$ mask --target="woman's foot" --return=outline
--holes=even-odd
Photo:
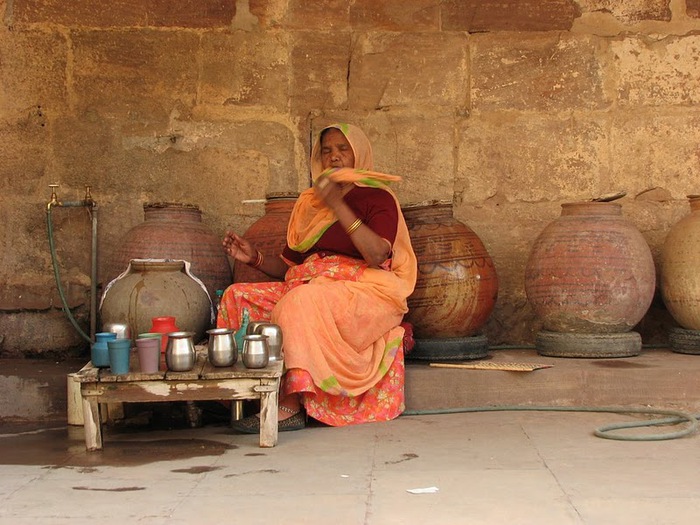
[[[289,406],[281,404],[278,407],[278,421],[283,421],[290,418],[294,416],[300,412],[301,408],[298,402],[294,406],[290,406],[293,404],[289,402]]]
[[[287,411],[283,411],[287,417],[283,419],[278,420],[278,432],[299,430],[305,428],[306,424],[306,416],[301,407],[293,414],[289,414]],[[240,420],[231,422],[232,428],[240,432],[252,434],[258,434],[260,431],[260,418],[258,413]]]

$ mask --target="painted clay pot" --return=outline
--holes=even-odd
[[[630,331],[645,315],[653,298],[655,287],[655,268],[650,249],[644,238],[632,223],[623,218],[620,204],[609,202],[576,202],[563,204],[561,216],[546,227],[536,240],[530,254],[525,271],[525,289],[529,303],[542,322],[545,331],[563,333],[608,334]]]
[[[698,272],[698,261],[700,261],[700,195],[688,195],[691,213],[683,218],[671,227],[663,245],[661,255],[660,285],[663,300],[669,312],[677,323],[683,328],[690,330],[700,330],[700,272]]]
[[[197,341],[203,340],[206,331],[211,325],[212,305],[208,295],[202,284],[186,273],[184,261],[154,261],[132,260],[129,272],[110,283],[105,292],[100,308],[102,323],[126,320],[131,329],[131,333],[137,334],[151,331],[153,317],[174,317],[180,330],[194,332]]]
[[[277,257],[282,251],[286,244],[287,227],[292,210],[298,197],[297,193],[271,193],[266,196],[265,209],[265,214],[250,226],[243,235],[249,241],[266,257]],[[275,280],[262,272],[238,261],[234,261],[233,280],[237,283],[250,282],[261,282],[271,281]]]
[[[134,227],[125,234],[113,255],[109,270],[110,279],[114,279],[124,271],[132,259],[172,259],[189,261],[191,272],[204,283],[211,298],[215,298],[217,290],[226,288],[232,281],[231,268],[222,246],[221,240],[203,223],[201,210],[196,205],[177,203],[146,203],[144,207],[144,222]]]
[[[469,227],[454,218],[451,202],[434,201],[402,207],[412,244],[418,260],[418,275],[415,291],[408,299],[409,312],[404,319],[412,324],[416,339],[453,338],[470,337],[477,334],[490,315],[496,303],[498,288],[497,274],[492,260],[481,240]]]

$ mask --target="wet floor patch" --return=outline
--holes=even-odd
[[[148,432],[121,434],[108,431],[104,437],[103,450],[90,452],[86,450],[82,427],[64,427],[13,434],[3,433],[0,437],[0,465],[42,465],[48,468],[82,468],[89,473],[89,469],[101,466],[134,466],[163,461],[183,460],[195,457],[218,456],[238,447],[227,443],[211,440],[180,437],[165,437],[162,432],[149,436]]]
[[[174,469],[170,471],[176,473],[200,474],[215,471],[220,469],[222,467],[202,466],[196,466],[187,468],[179,469]]]
[[[387,461],[384,463],[388,465],[391,464],[396,464],[415,459],[419,457],[417,454],[413,453],[406,453],[402,454],[400,459],[395,460],[391,461]]]
[[[145,490],[145,487],[127,487],[105,488],[99,488],[80,486],[76,486],[71,488],[74,490],[95,491],[110,492],[125,492],[140,491]]]
[[[244,476],[254,474],[276,474],[280,472],[280,470],[274,469],[261,469],[257,470],[253,470],[234,474],[228,474],[223,477],[228,478]]]

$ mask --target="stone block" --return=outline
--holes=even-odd
[[[138,123],[138,127],[143,127],[144,122],[167,121],[168,115],[178,107],[191,108],[196,102],[198,71],[196,58],[199,47],[199,39],[197,35],[187,32],[168,32],[143,30],[136,32],[126,31],[122,32],[114,31],[106,32],[88,31],[78,32],[73,35],[74,64],[73,69],[73,87],[77,111],[93,111],[103,116],[109,116],[124,121]]]
[[[399,107],[463,107],[466,103],[469,84],[469,53],[466,35],[451,33],[371,33],[360,36],[353,50],[349,81],[349,107],[353,110]]]
[[[310,112],[322,110],[326,108],[342,108],[347,106],[349,69],[351,57],[351,34],[344,32],[331,32],[305,31],[293,33],[291,45],[291,62],[290,109],[293,115],[298,115],[306,118]]]
[[[590,199],[606,192],[609,186],[604,183],[610,163],[608,147],[609,135],[605,121],[590,117],[560,119],[554,116],[530,114],[497,113],[475,116],[462,123],[457,155],[458,163],[455,191],[464,202],[479,203],[499,194],[510,205],[518,200],[528,202]]]
[[[287,38],[284,33],[269,33],[236,31],[231,34],[215,33],[203,35],[201,57],[202,65],[200,85],[199,102],[203,104],[245,106],[256,106],[272,108],[276,111],[286,112],[289,101],[289,55]]]
[[[289,0],[284,14],[280,21],[279,26],[286,29],[296,29],[310,31],[319,31],[323,32],[348,30],[350,18],[350,3],[345,0]],[[251,13],[256,14],[256,8],[251,4]]]
[[[57,113],[66,109],[66,87],[67,43],[62,35],[37,31],[14,30],[3,34],[0,41],[0,105],[3,109],[3,118],[23,116],[29,112],[41,110],[45,122],[46,112]]]
[[[611,50],[615,66],[615,73],[618,78],[617,96],[620,104],[627,106],[650,106],[671,105],[686,106],[700,104],[700,69],[696,66],[700,58],[700,35],[689,35],[682,37],[671,37],[653,41],[640,37],[632,37],[611,42]]]
[[[693,18],[700,18],[700,0],[686,0],[686,16]]]
[[[472,91],[471,101],[474,111],[513,110],[539,111],[584,109],[603,109],[611,103],[605,91],[605,59],[603,40],[593,36],[564,34],[510,36],[478,35],[470,38]]]
[[[672,17],[669,0],[627,0],[623,1],[615,0],[576,0],[582,11],[587,14],[596,13],[601,13],[610,15],[623,24],[634,24],[645,20],[666,21],[670,21]]]
[[[576,0],[550,0],[546,2],[530,0],[446,0],[441,3],[442,30],[451,31],[483,32],[506,31],[545,31],[566,30],[570,29],[575,18],[581,15],[581,10]]]
[[[0,192],[20,195],[26,194],[28,187],[35,187],[42,183],[48,161],[51,156],[51,145],[50,141],[51,131],[43,107],[39,106],[28,107],[25,114],[20,116],[16,119],[0,120],[0,134],[3,138],[3,149],[0,155]]]
[[[0,357],[4,358],[13,357],[22,357],[26,358],[35,357],[62,359],[68,357],[89,356],[89,344],[84,341],[60,309],[52,309],[45,312],[0,312],[0,333],[3,337],[0,341]],[[80,325],[83,330],[89,332],[88,310],[84,315],[76,313]]]
[[[432,0],[414,0],[410,2],[403,0],[383,0],[379,2],[375,0],[355,0],[350,7],[350,24],[354,30],[393,31],[440,31],[440,5]]]
[[[632,114],[625,113],[616,116],[612,122],[611,131],[611,169],[609,177],[611,186],[626,189],[631,196],[652,188],[664,188],[674,199],[684,199],[686,195],[700,192],[700,186],[697,181],[698,165],[700,154],[697,141],[689,138],[697,136],[697,131],[700,126],[700,112],[679,110],[672,112],[665,110],[653,111],[649,110]]]
[[[162,27],[207,28],[226,27],[230,24],[235,13],[235,2],[228,0],[182,0],[174,2],[157,0],[122,0],[110,3],[109,8],[97,6],[93,0],[72,0],[68,9],[64,0],[14,0],[12,12],[12,23],[33,24],[40,23],[84,27]]]

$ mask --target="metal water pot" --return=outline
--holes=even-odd
[[[225,367],[232,366],[237,360],[238,354],[237,345],[234,336],[234,330],[225,328],[215,328],[206,331],[209,336],[208,343],[208,358],[212,365],[216,367]]]
[[[251,369],[264,368],[269,364],[269,351],[267,343],[267,336],[259,334],[244,335],[242,358],[243,363],[246,367]]]
[[[193,339],[195,332],[172,332],[167,334],[168,338],[165,355],[166,363],[168,370],[179,372],[189,371],[193,369],[196,359],[196,354]]]

